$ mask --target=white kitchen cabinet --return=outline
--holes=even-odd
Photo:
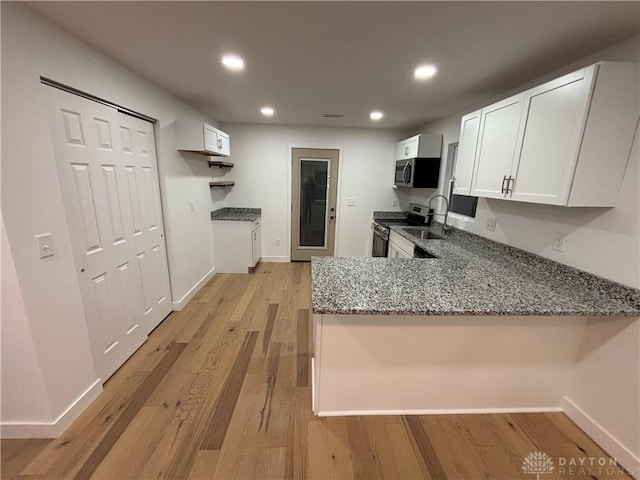
[[[396,232],[392,231],[391,230],[389,239],[388,258],[413,258],[413,252],[414,244],[410,241],[406,239]]]
[[[471,195],[564,206],[588,206],[611,207],[615,206],[626,168],[640,113],[640,71],[635,64],[601,62],[568,74],[481,110],[480,131],[475,156]]]
[[[228,134],[204,122],[176,121],[175,125],[176,145],[178,150],[188,151],[198,153],[205,155],[226,156],[230,156],[230,139]]]
[[[218,273],[246,273],[259,262],[261,255],[261,217],[254,221],[212,220],[212,228],[215,266]]]
[[[394,160],[402,160],[416,158],[440,158],[442,149],[442,134],[419,134],[396,143],[394,151]]]
[[[523,93],[508,98],[482,109],[479,128],[479,136],[471,191],[471,195],[480,197],[493,198],[505,198],[505,185],[510,174],[517,144],[522,110]]]
[[[453,193],[459,195],[470,195],[473,175],[480,123],[481,111],[477,110],[462,117],[460,134],[457,157],[455,162],[454,183]]]
[[[252,266],[255,266],[259,261],[261,257],[261,228],[259,224],[252,233]]]
[[[637,64],[605,62],[587,67],[525,92],[523,116],[523,126],[518,157],[514,162],[513,174],[514,181],[509,191],[510,199],[554,205],[615,207],[626,168],[640,112],[640,71]]]
[[[390,242],[389,244],[388,255],[389,258],[413,258],[413,256],[397,246],[395,243]]]

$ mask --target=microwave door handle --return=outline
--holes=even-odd
[[[410,179],[411,178],[407,179],[407,174],[406,176],[408,166],[410,162],[406,162],[406,163],[403,169],[403,182],[406,186],[409,183]]]

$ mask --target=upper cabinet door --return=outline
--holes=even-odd
[[[454,183],[454,188],[453,193],[460,195],[470,195],[473,175],[475,157],[479,131],[481,112],[479,109],[462,117],[457,159],[455,164]]]
[[[230,144],[229,135],[221,131],[218,131],[218,151],[219,155],[224,156],[230,156]]]
[[[579,151],[583,128],[588,111],[589,97],[594,79],[595,65],[561,77],[525,92],[523,101],[522,128],[517,165],[517,170],[514,170],[511,198],[515,200],[549,204],[566,205],[571,186],[571,182]]]
[[[203,122],[204,147],[205,152],[206,151],[219,153],[220,150],[219,145],[219,141],[218,130],[211,126]]]
[[[404,141],[403,151],[404,155],[403,159],[408,158],[415,158],[419,156],[420,134],[410,138]]]
[[[512,174],[511,172],[517,144],[522,108],[523,94],[519,94],[482,109],[481,114],[479,139],[474,171],[474,179],[472,183],[471,195],[492,198],[505,198],[508,179]]]

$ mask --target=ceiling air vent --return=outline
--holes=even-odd
[[[321,117],[326,118],[339,119],[344,117],[344,114],[330,113],[323,113]]]

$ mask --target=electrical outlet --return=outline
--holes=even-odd
[[[566,245],[567,241],[567,235],[560,232],[556,232],[554,236],[552,245],[552,249],[559,252],[564,252],[565,250]]]
[[[351,197],[349,198],[347,198],[347,206],[355,206],[356,203],[355,198]]]
[[[492,217],[486,220],[486,230],[492,232],[494,232],[496,228],[496,224],[497,222],[496,218]]]
[[[275,238],[275,246],[280,246],[280,242],[281,242],[280,238]]]
[[[55,255],[54,254],[54,248],[52,240],[52,235],[49,233],[37,235],[35,237],[38,253],[40,259]]]
[[[392,207],[399,207],[399,200],[397,199],[393,199],[392,202]]]
[[[190,212],[194,212],[195,208],[195,205],[193,200],[189,201],[189,210]]]

